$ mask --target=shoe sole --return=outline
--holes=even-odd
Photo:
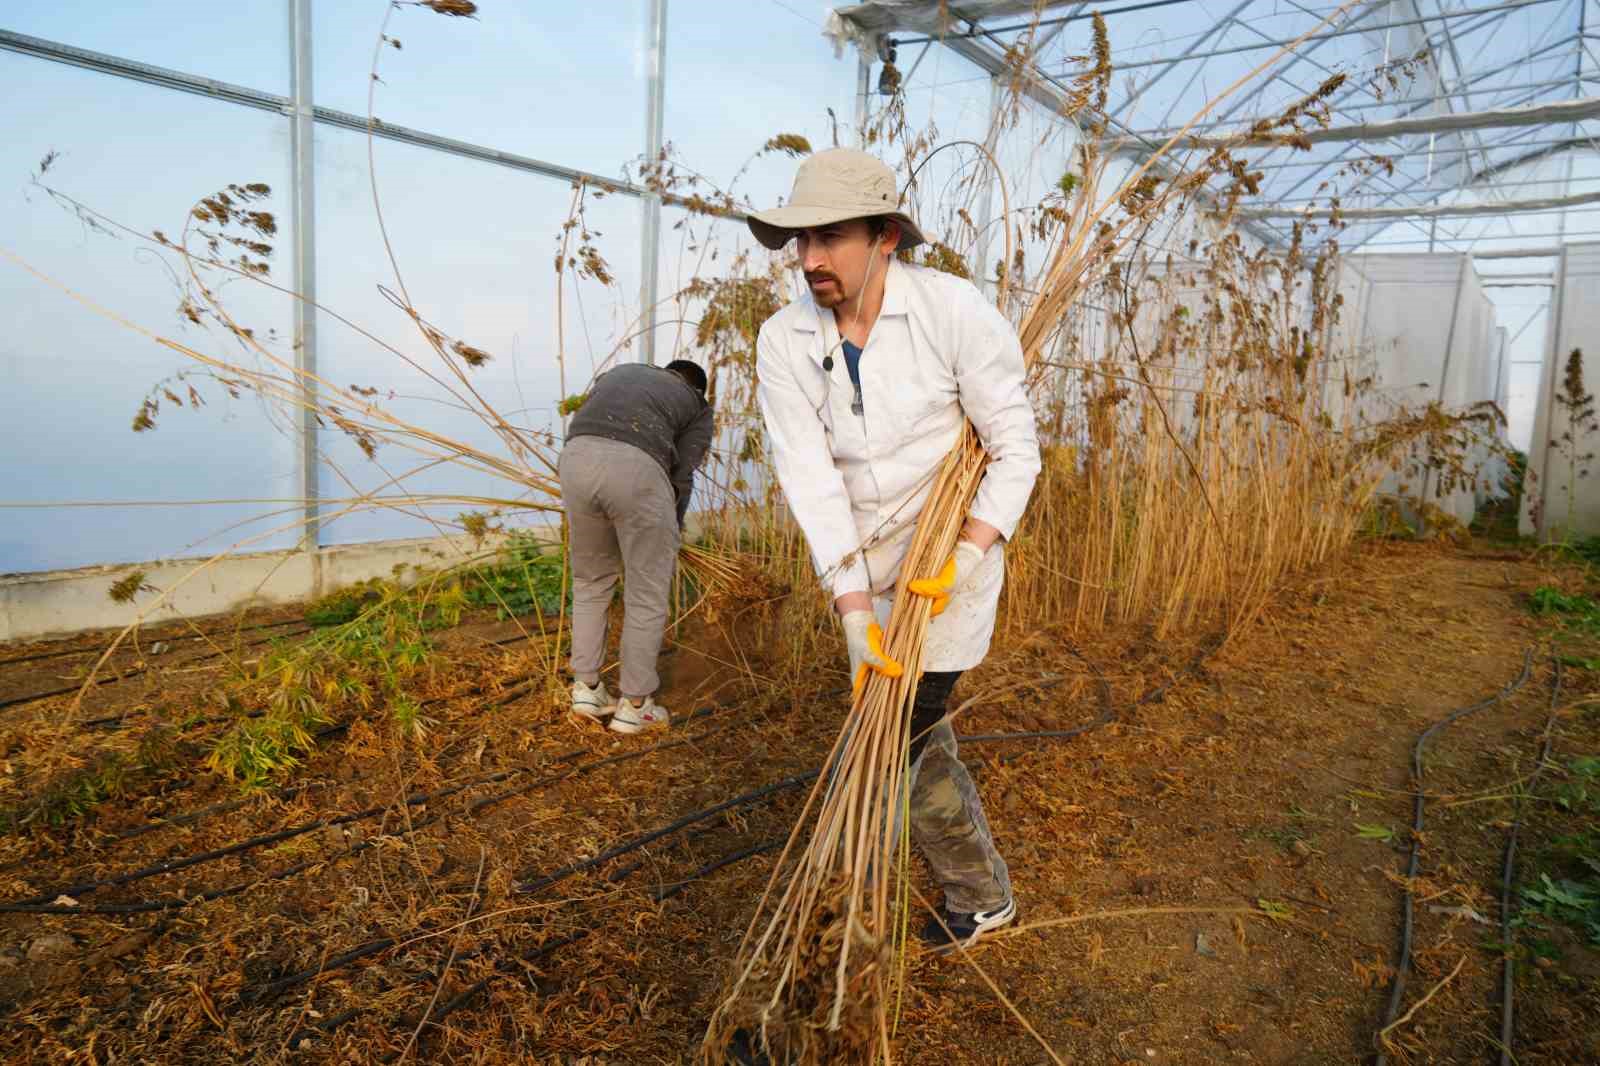
[[[610,730],[621,734],[632,735],[652,729],[660,729],[665,728],[670,724],[666,722],[644,722],[636,723],[613,717],[608,726]]]
[[[603,725],[614,715],[615,711],[614,707],[582,707],[574,705],[570,709],[571,714]]]
[[[1011,924],[1016,920],[1017,910],[1013,902],[1009,913],[982,925],[963,941],[951,941],[944,944],[927,946],[930,954],[941,956],[954,953],[961,949],[970,950],[990,934]]]

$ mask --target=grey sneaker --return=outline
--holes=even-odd
[[[653,697],[646,697],[639,705],[626,698],[618,698],[609,726],[612,731],[627,734],[635,734],[648,729],[661,728],[670,725],[670,714],[666,709],[656,704]]]
[[[986,935],[1014,921],[1018,912],[1013,898],[1008,898],[1000,907],[973,913],[958,913],[945,908],[942,913],[943,923],[931,916],[920,934],[925,945],[933,954],[946,954],[961,948],[970,948]]]
[[[581,681],[575,679],[571,690],[572,712],[598,722],[603,722],[615,713],[617,701],[607,690],[603,682],[599,682],[592,687]]]

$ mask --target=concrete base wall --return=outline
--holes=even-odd
[[[218,614],[254,606],[282,605],[313,599],[335,589],[376,577],[393,577],[397,568],[438,568],[465,563],[493,551],[499,543],[494,537],[480,542],[463,536],[388,541],[320,548],[313,553],[299,550],[230,555],[209,563],[204,559],[186,559],[0,576],[0,642],[63,635],[91,629],[120,628],[136,621],[151,624],[180,618]],[[141,570],[146,584],[156,590],[139,592],[131,602],[117,603],[108,594],[113,584]],[[555,537],[557,526],[534,529]]]

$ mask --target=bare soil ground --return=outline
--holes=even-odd
[[[771,865],[840,722],[842,671],[823,665],[800,693],[763,675],[765,651],[790,638],[750,613],[685,629],[665,660],[672,730],[626,740],[569,720],[550,691],[518,682],[534,671],[510,624],[479,619],[446,635],[419,683],[432,725],[422,740],[399,743],[379,718],[338,724],[280,789],[248,796],[202,772],[179,727],[174,770],[131,777],[115,797],[62,827],[29,826],[0,838],[0,1003],[8,1062],[219,1061],[686,1063]],[[973,959],[1066,1062],[1349,1064],[1373,1059],[1395,971],[1413,806],[1412,745],[1426,727],[1519,681],[1504,699],[1438,729],[1427,746],[1413,960],[1387,1050],[1390,1062],[1494,1062],[1500,1028],[1500,863],[1518,784],[1532,771],[1553,708],[1546,626],[1527,612],[1527,594],[1540,583],[1583,580],[1501,552],[1383,544],[1369,546],[1282,591],[1260,621],[1213,655],[1207,635],[1163,642],[1138,629],[1081,639],[1063,629],[1009,642],[960,684],[957,700],[977,699],[956,725],[966,735],[1073,729],[1111,714],[1108,725],[1069,739],[990,740],[964,746],[1017,886],[1021,928],[975,951]],[[74,719],[63,695],[0,707],[0,805],[17,810],[46,784],[40,737],[83,760],[152,723],[214,715],[226,665],[272,628],[198,639],[179,626],[115,660],[125,679],[99,686]],[[1030,1063],[1050,1061],[969,963],[913,954],[898,1029],[899,1056],[907,1063]],[[1560,950],[1518,965],[1514,1054],[1521,1065],[1600,1062],[1600,958],[1559,930]],[[0,703],[70,685],[100,637],[0,648]],[[1552,726],[1553,759],[1600,753],[1598,716],[1568,709]],[[1592,672],[1566,670],[1559,708],[1600,688]],[[1524,874],[1538,866],[1543,826],[1534,815],[1523,831]]]

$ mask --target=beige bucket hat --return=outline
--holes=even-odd
[[[900,225],[901,237],[896,250],[904,250],[924,242],[926,238],[909,216],[901,210],[894,172],[876,157],[856,149],[836,148],[814,153],[800,165],[788,204],[773,210],[753,213],[746,219],[754,236],[767,248],[778,251],[800,230],[857,218],[880,216],[892,219]]]

